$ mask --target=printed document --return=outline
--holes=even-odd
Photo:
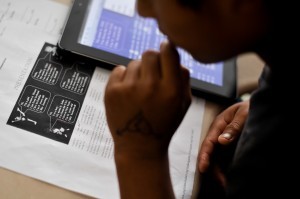
[[[104,89],[111,71],[102,68],[100,63],[96,66],[76,60],[62,57],[56,54],[55,48],[68,13],[69,7],[56,1],[48,0],[0,0],[0,66],[0,167],[73,191],[97,198],[106,199],[116,199],[120,197],[113,155],[114,143],[107,126],[103,101]],[[171,176],[176,198],[185,199],[191,198],[197,163],[197,156],[200,140],[205,101],[195,97],[182,123],[175,134],[171,142],[169,151]],[[126,9],[128,15],[130,9]]]

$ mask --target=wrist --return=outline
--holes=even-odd
[[[173,192],[170,174],[169,167],[169,162],[167,154],[156,156],[146,156],[142,157],[138,155],[138,156],[127,155],[121,156],[120,154],[115,156],[116,165],[119,182],[120,189],[121,193],[121,198],[127,199],[128,198],[132,199],[139,198],[149,199],[156,198],[160,199],[171,198],[175,198]]]
[[[142,140],[134,142],[120,141],[115,142],[114,153],[115,159],[116,161],[120,160],[129,159],[132,161],[136,161],[153,160],[157,159],[157,160],[165,158],[168,156],[168,148],[169,144],[164,143],[166,142],[159,141],[159,142],[148,139],[148,140],[144,141]]]

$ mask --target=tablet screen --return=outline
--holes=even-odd
[[[143,52],[149,49],[158,50],[162,41],[168,39],[161,33],[155,20],[139,16],[135,8],[136,0],[73,0],[73,4],[68,18],[58,45],[60,52],[73,55],[75,54],[98,61],[105,62],[112,66],[120,64],[126,65],[132,60],[141,58]],[[192,56],[182,49],[177,48],[181,60],[181,64],[189,69],[191,78],[190,79],[193,94],[223,101],[236,99],[236,59],[234,58],[219,63],[205,64],[199,62],[193,59]]]
[[[139,59],[144,51],[148,49],[159,49],[160,43],[167,38],[160,32],[156,22],[152,19],[140,17],[137,13],[135,7],[135,0],[92,0],[89,5],[86,14],[84,18],[84,22],[81,28],[78,40],[80,44],[112,53],[131,59]],[[210,64],[202,64],[194,60],[189,54],[182,50],[178,49],[181,59],[183,65],[189,68],[191,77],[209,83],[220,86],[223,86],[223,62]]]

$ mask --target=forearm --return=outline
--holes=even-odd
[[[148,199],[171,199],[175,198],[173,191],[172,186],[169,169],[169,164],[168,157],[166,154],[164,157],[149,159],[149,158],[134,160],[132,158],[118,157],[115,158],[117,171],[119,182],[121,197],[123,199],[141,199],[139,198]]]

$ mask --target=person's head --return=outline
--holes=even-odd
[[[268,34],[270,23],[270,12],[266,5],[267,1],[269,5],[273,0],[137,0],[137,9],[139,14],[144,17],[150,17],[156,19],[162,32],[168,36],[169,40],[177,46],[186,50],[196,59],[202,62],[214,62],[230,58],[240,53],[255,50],[258,44]]]

